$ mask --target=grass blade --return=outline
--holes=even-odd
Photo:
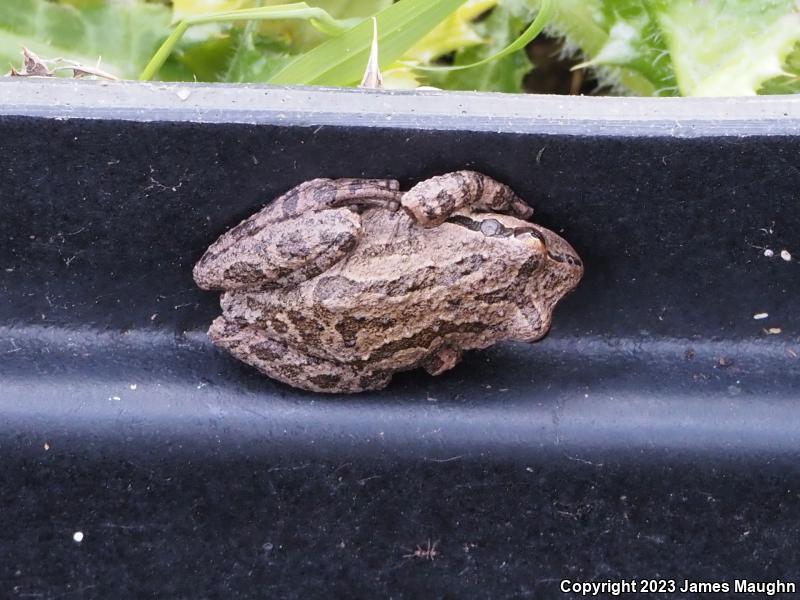
[[[541,0],[540,9],[536,17],[526,30],[521,33],[519,37],[503,49],[496,53],[479,61],[465,65],[447,66],[426,66],[410,64],[415,70],[424,71],[445,72],[465,70],[481,66],[503,58],[513,53],[523,49],[534,39],[539,35],[549,22],[553,12],[552,0]]]
[[[371,20],[365,20],[346,32],[325,42],[294,60],[268,80],[273,84],[293,84],[343,86],[356,84],[360,80],[369,59],[373,28]],[[383,69],[401,57],[403,53],[421,39],[467,0],[401,0],[377,13],[380,51],[380,64]]]

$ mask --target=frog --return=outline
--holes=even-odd
[[[578,285],[585,267],[571,244],[554,232],[530,221],[533,209],[508,186],[478,171],[461,170],[428,178],[403,192],[397,179],[314,179],[297,185],[219,237],[198,260],[192,273],[200,289],[221,291],[221,312],[207,332],[214,344],[273,379],[307,391],[342,394],[384,389],[398,372],[422,368],[435,377],[459,364],[465,351],[483,349],[501,341],[536,342],[549,331],[555,306]]]

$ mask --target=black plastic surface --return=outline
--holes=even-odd
[[[560,134],[548,119],[492,130],[466,113],[456,129],[407,109],[409,96],[386,94],[386,115],[407,123],[316,124],[309,113],[225,123],[223,113],[171,113],[170,121],[109,114],[65,118],[62,109],[0,107],[0,509],[0,597],[318,597],[327,591],[342,597],[561,597],[559,582],[652,579],[800,581],[798,540],[800,512],[800,280],[797,260],[782,260],[782,249],[800,257],[800,168],[796,113],[748,123],[747,131],[700,123],[692,136],[679,135],[664,114],[637,122],[604,122],[599,102],[596,127]],[[461,366],[435,379],[421,372],[399,375],[385,392],[339,397],[305,394],[264,378],[211,347],[203,331],[218,312],[218,295],[199,291],[191,280],[191,266],[219,234],[291,186],[314,177],[397,177],[406,187],[425,177],[461,168],[481,170],[509,184],[535,207],[537,222],[562,232],[587,264],[584,282],[557,310],[551,335],[537,345],[508,344],[468,356]],[[442,554],[431,562],[403,556],[430,538]],[[486,97],[456,95],[465,106]]]

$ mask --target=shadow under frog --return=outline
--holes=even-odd
[[[316,179],[297,186],[220,237],[194,267],[194,277],[200,288],[224,290],[221,301],[223,313],[209,328],[210,339],[238,359],[287,384],[311,391],[345,393],[384,388],[396,372],[422,367],[435,376],[457,365],[464,350],[485,348],[501,340],[536,341],[547,333],[555,304],[578,284],[584,270],[580,259],[567,242],[553,232],[526,221],[533,210],[508,187],[478,172],[458,171],[426,180],[402,193],[396,180]]]

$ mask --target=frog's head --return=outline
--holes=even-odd
[[[577,286],[583,274],[584,269],[582,261],[569,243],[553,231],[512,216],[493,213],[454,214],[448,221],[465,227],[483,235],[502,245],[503,252],[515,257],[513,262],[518,268],[516,279],[513,286],[518,292],[513,296],[525,322],[515,322],[514,331],[523,335],[515,338],[533,341],[545,335],[549,329],[554,307],[563,297]]]

